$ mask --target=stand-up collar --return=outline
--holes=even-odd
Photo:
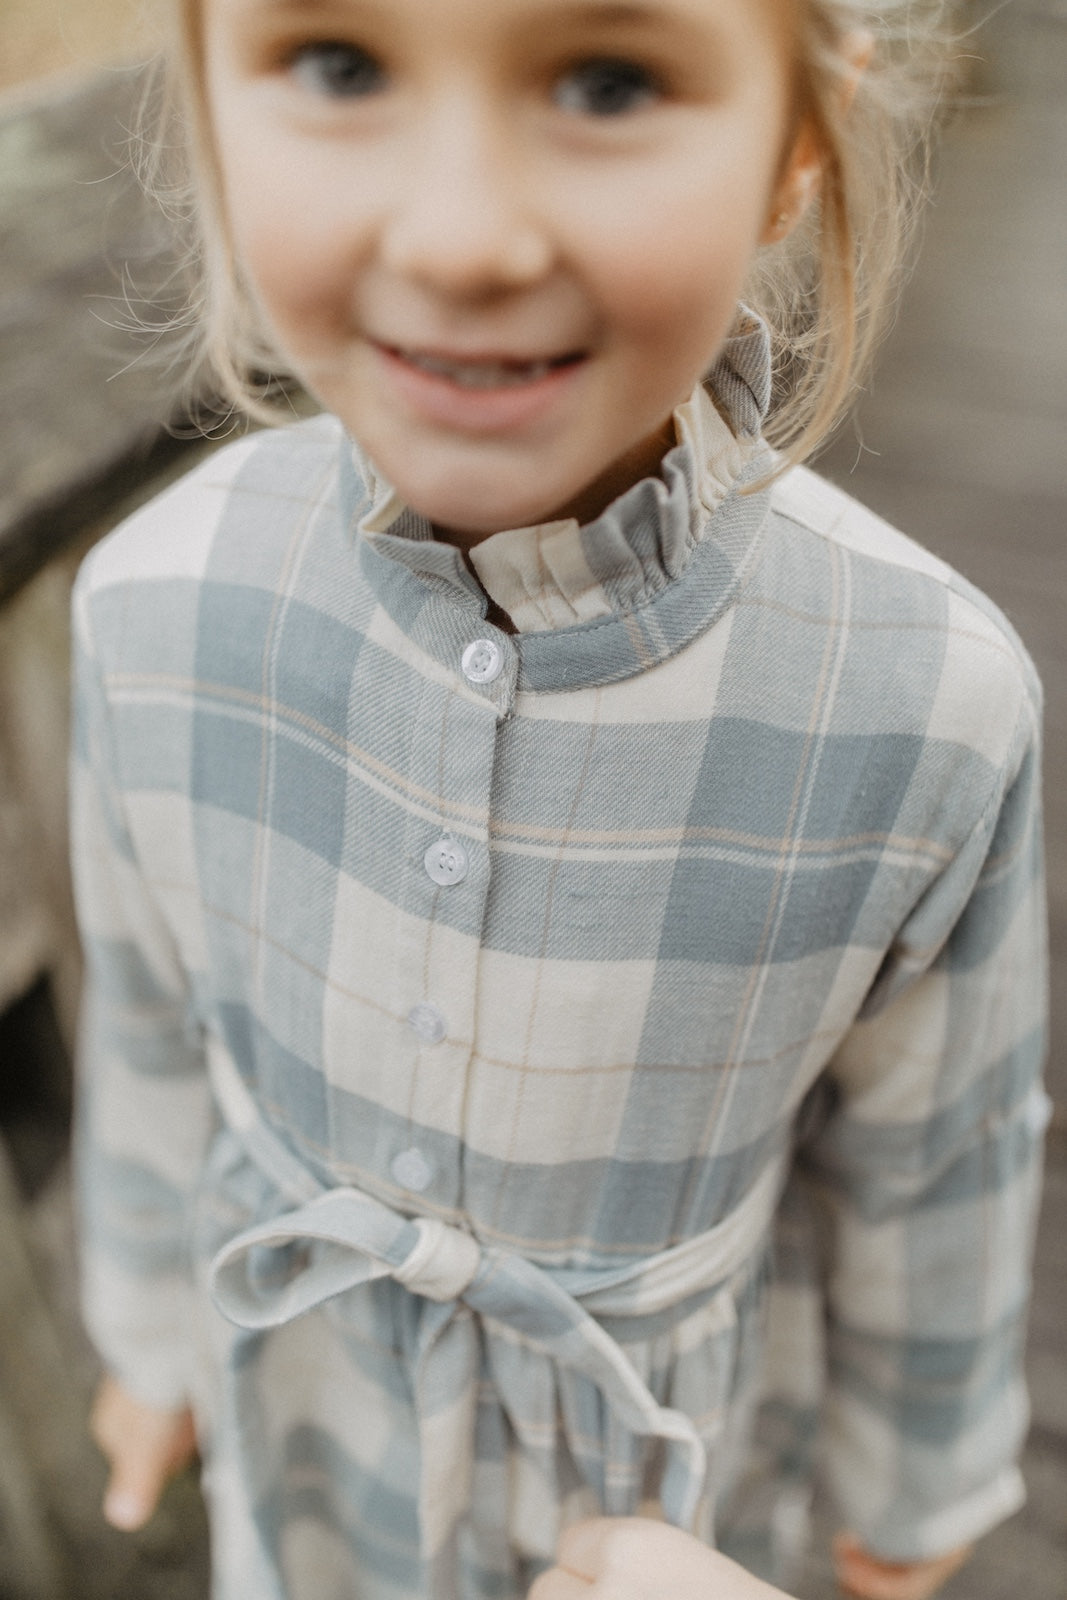
[[[640,480],[584,527],[572,519],[501,531],[471,549],[468,566],[458,549],[434,539],[431,523],[409,510],[357,445],[354,460],[364,484],[356,522],[369,556],[400,564],[424,584],[468,613],[484,614],[486,594],[514,623],[526,687],[548,689],[627,676],[673,653],[724,610],[749,564],[766,515],[766,495],[740,492],[767,471],[770,458],[759,434],[769,395],[769,348],[765,325],[745,311],[708,377],[674,413],[675,445],[664,455],[659,475]]]

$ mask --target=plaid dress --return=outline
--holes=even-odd
[[[564,522],[494,535],[464,560],[400,503],[330,417],[241,441],[217,455],[95,548],[76,588],[75,868],[88,965],[78,1141],[87,1320],[107,1364],[146,1401],[194,1404],[203,1441],[219,1600],[517,1596],[551,1556],[562,1522],[587,1512],[657,1510],[757,1564],[760,1545],[788,1542],[807,1492],[813,1438],[842,1519],[882,1555],[909,1558],[969,1541],[1020,1503],[1015,1457],[1027,1416],[1019,1361],[1041,1133],[1044,969],[1037,756],[1040,693],[1026,655],[998,610],[948,568],[803,468],[765,486],[766,354],[759,330],[731,339],[710,380],[676,415],[676,448],[587,528]],[[486,594],[514,620],[514,635],[486,621]]]

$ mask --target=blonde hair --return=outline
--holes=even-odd
[[[960,57],[950,25],[948,0],[795,0],[795,115],[809,127],[822,161],[818,195],[800,226],[786,239],[757,252],[744,298],[765,319],[771,334],[774,384],[765,436],[793,462],[811,455],[850,408],[893,313],[918,218],[928,193],[932,138]],[[189,409],[199,415],[247,416],[265,423],[291,420],[294,383],[265,328],[228,236],[204,90],[199,0],[170,0],[171,37],[145,101],[142,177],[190,242],[186,270],[190,291],[185,313],[168,326],[181,337],[177,355]]]
[[[798,229],[782,243],[759,252],[746,294],[771,331],[774,385],[765,435],[794,462],[816,451],[853,404],[894,313],[921,213],[929,194],[934,137],[963,62],[948,0],[800,0],[801,16],[797,32],[798,113],[807,120],[818,147],[822,166],[818,197]]]

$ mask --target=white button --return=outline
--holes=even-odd
[[[434,1168],[421,1151],[415,1147],[400,1153],[393,1159],[390,1170],[395,1181],[406,1189],[417,1192],[422,1192],[429,1186],[434,1174]]]
[[[445,1018],[438,1008],[429,1002],[422,1002],[413,1007],[408,1015],[408,1022],[419,1039],[428,1044],[436,1044],[445,1038],[447,1030]]]
[[[433,882],[440,886],[450,886],[462,882],[467,875],[469,866],[468,855],[462,843],[449,838],[444,838],[432,844],[426,851],[424,857],[425,870]]]
[[[467,645],[462,657],[462,669],[469,682],[480,684],[491,683],[499,676],[503,668],[503,654],[500,648],[492,639],[478,639]]]

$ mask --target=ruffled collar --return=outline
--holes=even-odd
[[[485,594],[510,617],[520,636],[585,626],[640,610],[683,575],[699,543],[718,534],[730,569],[745,564],[743,550],[730,548],[753,519],[718,517],[723,504],[766,469],[767,453],[759,435],[770,388],[769,342],[763,323],[745,309],[711,372],[673,416],[676,443],[663,458],[660,476],[643,479],[620,496],[596,519],[582,527],[573,519],[502,531],[480,542],[470,553],[471,572],[457,549],[434,539],[430,523],[409,509],[358,446],[353,446],[363,487],[357,529],[376,553],[409,569],[433,589],[450,591],[461,604],[483,607]]]

